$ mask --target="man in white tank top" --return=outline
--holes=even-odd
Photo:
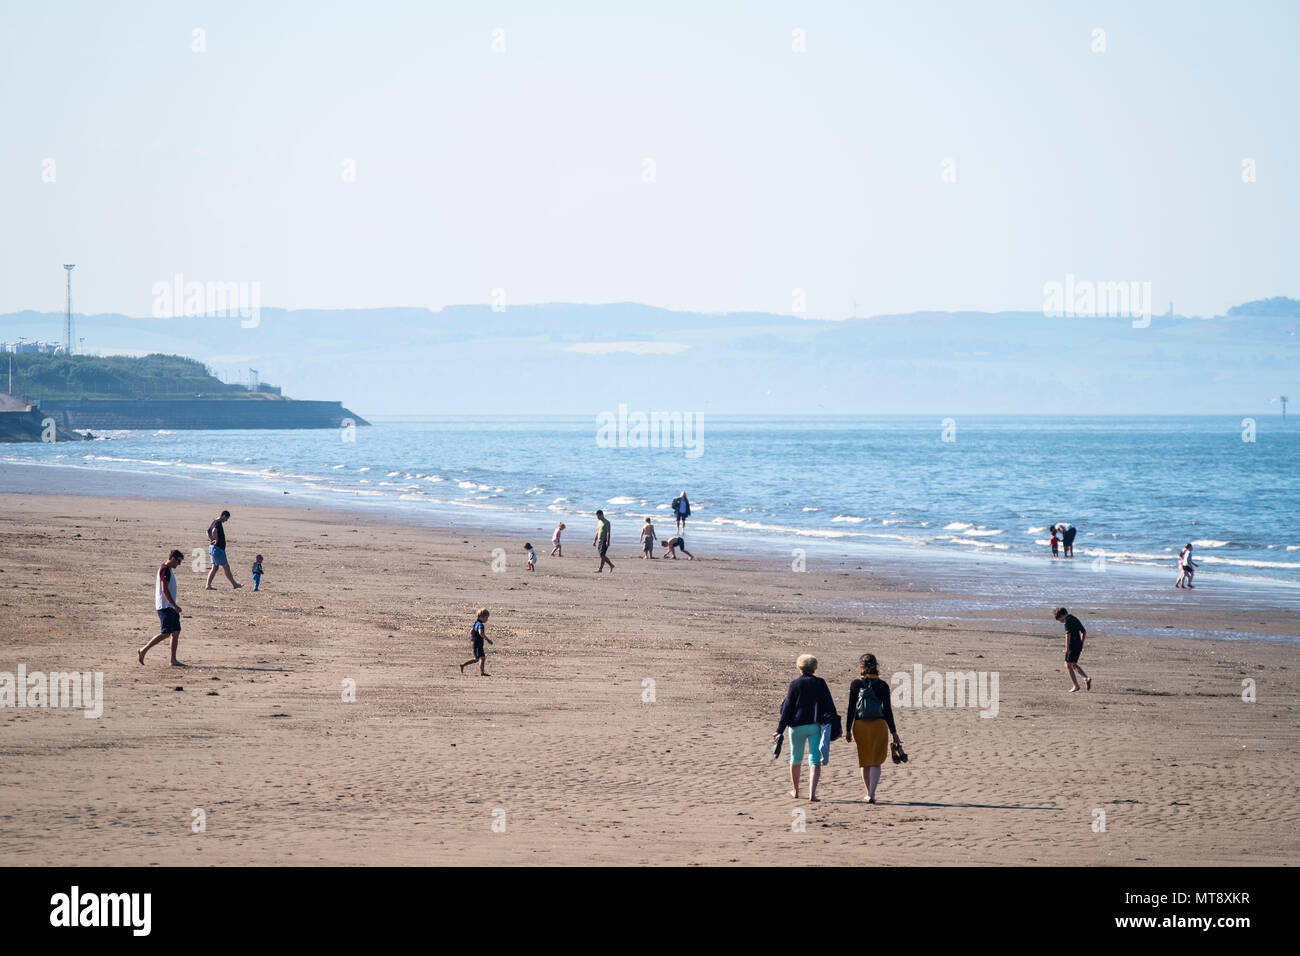
[[[137,652],[139,663],[143,665],[145,656],[152,647],[170,637],[170,666],[184,666],[176,657],[181,628],[180,621],[181,608],[176,602],[177,582],[174,570],[184,561],[184,555],[180,550],[174,549],[155,575],[155,607],[160,623],[160,633]]]

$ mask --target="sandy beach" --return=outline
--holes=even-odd
[[[1295,634],[1294,611],[1218,604],[1073,608],[1084,619],[1124,617],[1125,633],[1090,627],[1083,663],[1095,680],[1090,693],[1067,694],[1062,632],[1045,605],[947,620],[894,615],[918,580],[915,569],[810,559],[804,574],[779,561],[698,551],[698,561],[640,561],[633,527],[614,527],[616,573],[596,575],[591,526],[570,524],[563,559],[549,559],[549,535],[533,538],[540,566],[528,575],[518,535],[386,523],[371,515],[262,505],[12,493],[0,495],[0,671],[103,671],[103,716],[92,720],[76,709],[0,708],[0,862],[7,864],[863,864],[1245,865],[1299,862],[1300,672],[1294,643],[1161,638],[1164,629]],[[770,736],[797,655],[814,653],[842,711],[860,652],[878,655],[883,674],[935,670],[997,674],[997,716],[975,707],[895,707],[910,764],[885,766],[877,806],[864,806],[852,745],[835,742],[818,804],[789,799],[786,758],[772,760]],[[171,547],[192,555],[221,506],[232,509],[228,552],[243,589],[208,591],[188,560],[179,570],[185,669],[170,668],[162,645],[140,666],[134,650],[157,632],[151,579]],[[458,672],[477,607],[490,607],[488,678]],[[260,551],[267,572],[256,594],[247,569]],[[1253,679],[1258,702],[1243,702],[1243,679]],[[926,592],[951,604],[973,595]],[[495,548],[505,549],[505,570],[493,571]]]

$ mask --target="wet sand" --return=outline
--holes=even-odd
[[[699,561],[640,561],[635,527],[614,525],[616,573],[598,575],[588,526],[570,522],[563,559],[549,559],[549,534],[537,541],[538,571],[528,575],[518,534],[396,524],[343,511],[259,506],[230,500],[229,554],[243,589],[207,591],[188,561],[179,570],[185,669],[170,669],[161,644],[140,667],[134,650],[157,631],[151,580],[168,549],[202,549],[205,527],[222,505],[78,495],[0,494],[0,669],[103,671],[105,699],[100,719],[71,710],[0,707],[0,862],[7,864],[487,864],[862,864],[865,855],[892,864],[1287,864],[1299,861],[1300,669],[1295,646],[1274,640],[1298,632],[1292,608],[1235,605],[1207,587],[1195,602],[1123,596],[1075,610],[1090,630],[1083,661],[1094,688],[1071,696],[1062,666],[1064,632],[1050,617],[1053,582],[1009,567],[946,577],[928,563],[882,565],[811,551],[803,574],[784,561],[698,551]],[[860,652],[875,652],[885,673],[924,671],[997,673],[998,707],[896,707],[909,765],[886,765],[876,807],[863,805],[852,745],[836,741],[817,804],[787,797],[787,760],[772,761],[770,736],[795,657],[814,652],[842,710]],[[490,606],[488,678],[459,673],[477,607]],[[265,555],[263,590],[254,594],[247,570],[256,552]],[[1165,633],[1239,635],[1236,641],[1163,637]],[[1254,680],[1258,702],[1243,702],[1243,679]]]

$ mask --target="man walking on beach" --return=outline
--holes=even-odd
[[[226,544],[223,524],[231,517],[229,510],[223,510],[218,518],[211,523],[207,531],[209,542],[209,554],[212,566],[207,577],[206,590],[215,590],[212,584],[219,568],[224,570],[225,575],[235,589],[242,587],[233,577],[225,550]]]
[[[598,510],[594,513],[599,522],[597,532],[592,544],[598,548],[601,562],[594,573],[601,573],[607,563],[612,573],[615,564],[607,558],[607,553],[610,541],[611,525],[604,515],[603,510]]]
[[[168,558],[159,568],[155,580],[155,606],[161,627],[160,633],[137,652],[139,663],[143,665],[145,656],[152,647],[170,637],[170,666],[184,666],[176,657],[181,629],[180,620],[181,608],[176,602],[177,584],[174,570],[184,561],[184,553],[177,549],[172,549]]]
[[[1086,638],[1086,630],[1078,618],[1068,613],[1066,608],[1058,606],[1053,615],[1058,622],[1063,622],[1067,636],[1065,659],[1065,666],[1073,685],[1070,693],[1077,692],[1080,688],[1075,676],[1076,672],[1084,678],[1086,690],[1091,690],[1091,679],[1078,663]]]

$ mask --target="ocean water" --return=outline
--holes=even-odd
[[[644,516],[654,517],[660,532],[673,527],[667,506],[684,489],[694,509],[686,532],[742,548],[792,549],[818,540],[852,548],[994,555],[1050,561],[1048,525],[1072,521],[1079,530],[1075,561],[1167,568],[1172,581],[1176,554],[1190,540],[1202,573],[1285,587],[1300,587],[1300,531],[1294,510],[1300,499],[1300,422],[1259,417],[1253,441],[1243,441],[1242,418],[1235,416],[1141,417],[977,416],[956,418],[947,442],[939,417],[713,417],[705,413],[689,437],[694,447],[630,447],[599,440],[596,417],[470,417],[387,420],[354,431],[113,431],[96,443],[4,446],[0,461],[149,474],[176,480],[200,477],[234,489],[371,508],[436,516],[457,515],[484,525],[524,520],[549,529],[557,519],[567,521],[570,542],[589,539],[594,508],[602,507],[614,523],[615,539],[634,546]]]

